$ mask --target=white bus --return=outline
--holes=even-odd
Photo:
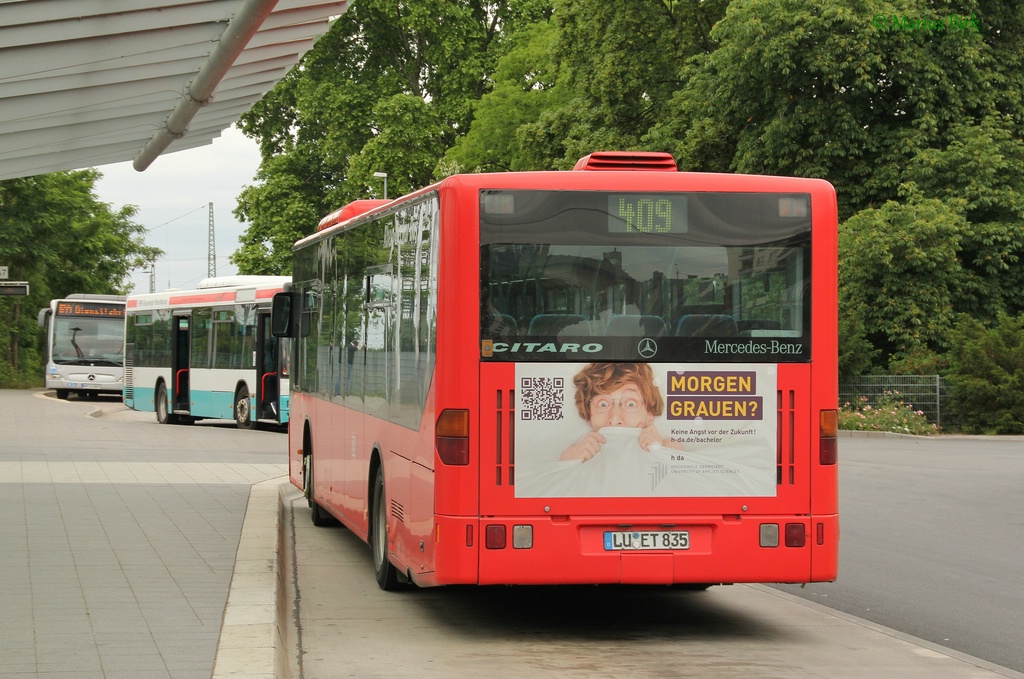
[[[46,330],[45,368],[45,387],[56,391],[57,398],[66,400],[71,392],[83,397],[94,398],[102,394],[121,396],[123,387],[125,296],[92,294],[72,294],[64,298],[51,300],[50,305],[40,310],[38,317],[39,326]]]
[[[155,412],[159,423],[189,423],[201,419],[234,419],[239,428],[254,428],[257,422],[284,424],[288,419],[289,386],[288,347],[270,332],[270,304],[275,293],[282,291],[290,276],[233,276],[204,279],[195,290],[179,290],[127,296],[125,326],[125,404],[136,411]]]

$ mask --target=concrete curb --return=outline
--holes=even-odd
[[[278,623],[278,595],[282,587],[278,557],[281,529],[280,488],[288,483],[287,476],[282,476],[255,484],[251,488],[226,605],[211,679],[221,679],[229,677],[246,677],[250,679],[276,679],[282,632]]]
[[[277,507],[278,515],[278,556],[277,625],[278,629],[277,642],[276,667],[278,679],[300,679],[304,676],[302,666],[302,629],[298,616],[298,607],[300,603],[300,593],[298,579],[294,507],[297,500],[305,501],[301,492],[286,479],[279,487]]]

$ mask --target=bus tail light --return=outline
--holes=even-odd
[[[805,544],[805,528],[804,524],[798,523],[788,523],[785,527],[785,545],[788,547],[803,547]]]
[[[435,446],[441,462],[447,465],[464,466],[469,464],[469,410],[460,410],[446,409],[439,416],[436,424],[435,439]]]
[[[485,545],[487,549],[504,549],[506,546],[506,526],[499,524],[486,525],[485,532]]]
[[[837,439],[838,425],[838,412],[835,410],[820,410],[819,429],[819,461],[821,465],[836,465],[838,457],[838,443]]]

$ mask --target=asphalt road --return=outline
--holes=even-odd
[[[843,437],[840,442],[841,536],[839,578],[837,583],[778,587],[792,594],[1017,671],[1024,671],[1024,507],[1020,501],[1024,486],[1024,437]]]

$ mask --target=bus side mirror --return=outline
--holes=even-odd
[[[274,337],[295,337],[294,311],[298,308],[297,302],[298,294],[291,292],[280,292],[275,294],[272,300],[271,317],[271,332]]]

